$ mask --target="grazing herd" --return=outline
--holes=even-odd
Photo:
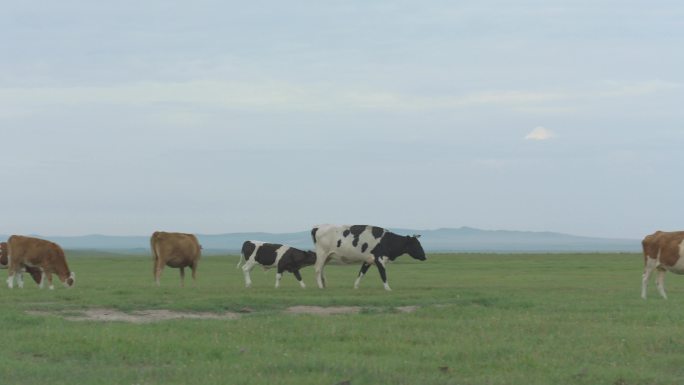
[[[315,251],[307,251],[280,244],[249,240],[243,243],[238,268],[242,265],[245,282],[245,286],[249,288],[252,284],[250,273],[255,266],[260,265],[265,269],[277,268],[275,287],[279,287],[283,272],[292,272],[302,288],[306,287],[299,271],[306,266],[314,266],[316,280],[319,288],[325,288],[326,282],[324,267],[331,261],[344,264],[362,264],[354,285],[358,289],[361,279],[372,265],[376,266],[386,290],[391,290],[388,282],[386,268],[387,263],[404,254],[421,261],[425,260],[426,256],[417,235],[399,235],[380,227],[363,225],[326,225],[315,226],[311,231]],[[52,281],[53,273],[67,288],[75,284],[75,274],[69,269],[63,249],[54,242],[25,236],[13,235],[5,242],[0,242],[0,267],[8,270],[7,286],[13,288],[16,280],[17,287],[23,288],[23,273],[27,272],[42,289],[46,280],[50,289],[54,288]],[[660,296],[667,299],[664,284],[665,273],[669,271],[678,274],[684,274],[684,231],[672,232],[657,231],[643,238],[642,244],[644,260],[641,297],[646,300],[648,281],[653,271],[657,271],[656,286]],[[164,266],[180,269],[181,286],[184,286],[185,268],[190,267],[194,283],[202,248],[194,234],[188,234],[156,231],[150,238],[150,246],[153,259],[153,273],[156,284],[160,285],[160,277]]]
[[[331,260],[346,264],[361,263],[362,267],[353,287],[358,288],[361,278],[373,264],[377,267],[386,290],[390,290],[387,280],[386,264],[403,254],[407,254],[418,260],[425,260],[426,256],[417,236],[401,236],[376,226],[356,225],[351,226],[321,225],[313,228],[311,234],[316,251],[307,251],[280,244],[249,240],[244,242],[238,267],[242,266],[246,287],[250,287],[252,283],[250,273],[256,265],[261,265],[264,269],[277,268],[275,287],[279,287],[283,272],[288,271],[294,275],[302,288],[306,287],[299,271],[306,266],[315,266],[316,278],[319,288],[325,288],[324,266]],[[18,287],[23,288],[23,272],[28,272],[42,289],[47,278],[50,290],[54,288],[52,284],[52,274],[56,274],[66,287],[74,286],[75,274],[69,270],[62,247],[52,242],[36,238],[14,235],[9,238],[7,243],[0,243],[0,268],[8,268],[7,286],[13,289],[16,276]],[[150,246],[153,259],[153,273],[155,282],[159,287],[161,274],[164,266],[180,269],[181,286],[184,286],[185,268],[189,267],[192,271],[193,283],[196,279],[196,272],[202,248],[194,234],[156,231],[150,237]]]

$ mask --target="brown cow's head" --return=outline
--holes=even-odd
[[[69,276],[64,280],[64,283],[65,287],[73,287],[73,286],[75,283],[75,274],[74,272],[70,272]]]

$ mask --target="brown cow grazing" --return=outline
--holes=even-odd
[[[8,240],[8,276],[7,283],[9,288],[13,288],[15,275],[18,273],[18,279],[17,284],[21,289],[23,286],[22,272],[28,269],[35,281],[40,282],[38,287],[42,288],[47,277],[50,290],[54,289],[52,282],[52,273],[56,274],[66,287],[70,287],[74,285],[75,281],[75,274],[69,270],[64,252],[60,246],[55,243],[45,240],[24,236],[12,235]],[[36,281],[36,274],[30,269],[37,269],[40,273],[40,279]]]
[[[647,292],[647,284],[651,273],[655,268],[657,271],[656,284],[658,291],[663,298],[667,299],[664,286],[664,280],[665,272],[668,271],[678,274],[684,274],[684,231],[672,232],[668,232],[656,231],[655,233],[648,235],[643,239],[642,244],[644,259],[644,272],[642,278],[642,288],[641,297],[646,300]]]
[[[7,269],[9,261],[8,258],[9,254],[8,249],[8,244],[5,242],[0,242],[0,269]],[[40,284],[42,280],[42,273],[40,269],[36,267],[24,266],[23,269],[28,272],[36,283]],[[23,281],[23,277],[19,279]]]
[[[153,233],[150,240],[152,254],[154,259],[154,268],[153,272],[157,286],[159,286],[161,273],[164,265],[175,268],[180,268],[181,286],[184,286],[185,267],[191,267],[193,282],[196,282],[196,270],[201,254],[201,247],[196,237],[192,234],[165,232],[158,231]]]

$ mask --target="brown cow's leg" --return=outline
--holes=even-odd
[[[642,286],[641,297],[645,300],[647,297],[647,291],[648,281],[652,272],[657,266],[657,260],[652,258],[646,257],[645,260],[644,272],[642,276]]]
[[[15,276],[17,272],[21,267],[16,263],[14,259],[10,257],[9,259],[8,268],[8,278],[6,282],[7,282],[8,288],[13,289],[14,286]]]
[[[155,280],[157,286],[160,286],[160,277],[162,272],[163,266],[163,265],[158,259],[156,260],[155,261],[155,268],[154,272]]]
[[[197,263],[194,263],[191,267],[192,271],[192,274],[193,286],[196,285],[196,277]]]
[[[180,267],[180,271],[181,287],[184,287],[185,269],[185,267]]]
[[[45,273],[47,280],[49,289],[52,290],[54,290],[54,286],[52,280],[52,273],[48,271],[45,272]]]
[[[662,268],[658,268],[657,270],[656,285],[659,292],[661,296],[665,299],[667,299],[667,296],[665,292],[664,284],[664,280],[666,271]]]

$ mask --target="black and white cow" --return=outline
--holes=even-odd
[[[386,290],[391,290],[387,282],[385,267],[387,261],[393,261],[398,257],[404,254],[408,254],[412,257],[422,261],[426,259],[425,253],[418,239],[420,235],[408,236],[402,236],[391,232],[380,227],[363,225],[334,225],[327,224],[314,227],[311,232],[317,255],[315,266],[316,277],[319,288],[325,288],[325,278],[323,270],[326,263],[332,260],[348,264],[355,263],[363,263],[353,288],[358,288],[361,279],[372,264],[376,264]]]
[[[299,272],[301,268],[312,265],[316,262],[316,254],[312,251],[304,251],[285,245],[255,241],[244,241],[241,252],[241,258],[237,265],[238,269],[242,263],[245,262],[242,268],[244,274],[246,287],[250,287],[252,283],[250,275],[251,270],[258,264],[265,269],[277,267],[275,288],[279,287],[283,272],[288,271],[293,273],[303,289],[306,287]]]

